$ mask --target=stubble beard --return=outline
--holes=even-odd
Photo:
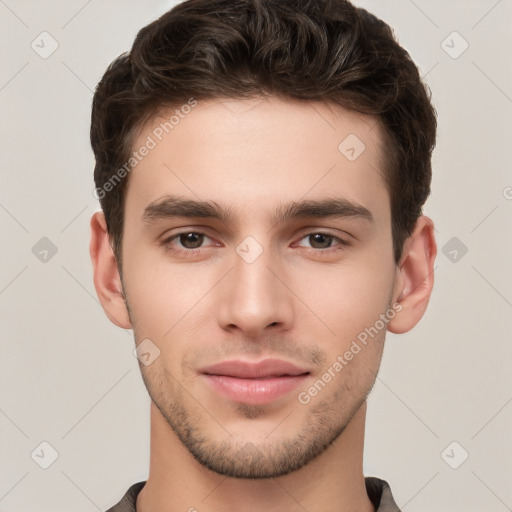
[[[152,400],[172,430],[191,455],[203,466],[223,476],[242,479],[262,479],[280,477],[300,469],[324,452],[333,443],[340,437],[369,394],[374,382],[355,400],[353,396],[353,389],[348,390],[345,384],[328,399],[311,405],[307,420],[297,432],[286,438],[279,437],[279,425],[268,437],[268,442],[254,442],[237,440],[219,423],[225,434],[223,441],[214,440],[208,436],[209,423],[217,420],[204,409],[199,407],[191,411],[185,406],[182,393],[171,399],[163,389],[157,390],[152,386],[151,380],[146,373],[147,369],[141,367],[144,382]],[[238,416],[251,421],[255,421],[266,413],[265,407],[237,403],[236,409]],[[293,422],[294,411],[282,423]],[[155,378],[153,382],[165,382],[165,379]],[[296,403],[297,411],[306,406]],[[246,431],[250,431],[249,424]]]

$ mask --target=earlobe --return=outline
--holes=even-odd
[[[104,213],[100,211],[93,214],[90,224],[91,230],[90,244],[89,249],[93,267],[94,281],[96,292],[104,310],[109,319],[116,325],[124,329],[131,329],[132,327],[122,289],[122,284],[118,269],[116,258],[110,244]]]
[[[425,216],[420,216],[417,221],[412,234],[405,242],[402,257],[397,267],[394,290],[393,303],[398,303],[401,307],[400,313],[393,318],[388,324],[388,330],[393,333],[399,334],[407,332],[417,324],[425,313],[433,287],[434,277],[433,270],[437,249],[434,233],[434,226],[432,220]]]

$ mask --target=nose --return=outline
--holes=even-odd
[[[254,261],[250,262],[246,261],[236,253],[234,260],[234,267],[223,282],[218,291],[217,302],[218,307],[217,312],[219,325],[225,330],[232,332],[240,331],[247,338],[257,338],[263,335],[287,330],[291,328],[294,316],[292,294],[289,288],[284,284],[287,280],[284,270],[275,257],[271,256],[270,251],[265,251]]]

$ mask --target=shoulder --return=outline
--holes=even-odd
[[[107,510],[106,512],[136,512],[136,500],[138,495],[146,483],[146,481],[142,481],[134,484],[130,487],[120,501],[115,505]]]
[[[365,480],[366,488],[368,496],[375,507],[375,512],[401,512],[396,503],[392,494],[390,486],[386,481],[376,477],[366,477]]]

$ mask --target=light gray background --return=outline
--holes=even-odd
[[[129,48],[138,30],[173,5],[166,1],[76,0],[68,1],[0,0],[0,46],[1,164],[0,219],[2,242],[0,273],[0,326],[2,338],[0,364],[0,512],[73,510],[79,512],[105,510],[116,502],[132,483],[147,478],[149,459],[149,401],[134,355],[132,333],[111,325],[96,299],[88,250],[89,218],[99,205],[93,196],[93,156],[88,140],[92,91],[112,59]],[[433,192],[424,211],[435,220],[439,249],[434,290],[428,312],[414,331],[400,336],[389,335],[381,370],[369,403],[364,473],[388,479],[398,504],[407,512],[479,511],[498,512],[512,509],[512,391],[511,374],[512,350],[510,322],[512,310],[512,161],[511,0],[357,0],[360,4],[392,24],[401,43],[409,50],[433,92],[433,100],[439,114],[439,136],[434,158]],[[45,30],[58,42],[58,49],[45,60],[30,47]],[[45,236],[58,248],[55,255],[40,253],[36,244]],[[38,465],[50,462],[51,451],[43,442],[50,443],[59,456],[47,470]],[[465,449],[469,458],[456,469],[462,459]],[[468,49],[456,58],[466,40]],[[462,256],[460,242],[468,248]]]

